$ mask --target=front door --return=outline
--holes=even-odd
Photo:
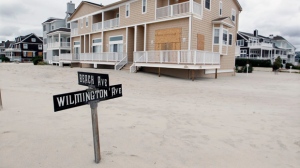
[[[75,59],[75,60],[79,60],[79,52],[80,54],[79,50],[80,52],[80,47],[74,47]]]

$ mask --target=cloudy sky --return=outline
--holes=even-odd
[[[240,15],[240,24],[239,31],[250,32],[252,33],[254,29],[258,29],[260,35],[269,36],[270,34],[281,35],[292,43],[296,47],[299,52],[300,48],[300,0],[239,0],[243,10]],[[14,40],[14,37],[21,35],[25,35],[33,32],[34,33],[40,36],[42,35],[42,28],[41,23],[45,21],[47,18],[52,17],[64,18],[66,9],[66,4],[69,0],[52,0],[48,1],[44,0],[0,0],[0,41],[5,40]],[[90,2],[99,3],[106,5],[119,0],[89,0]],[[76,7],[80,4],[81,0],[74,0],[71,2],[75,3]]]

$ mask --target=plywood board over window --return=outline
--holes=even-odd
[[[201,34],[197,34],[197,50],[204,50],[205,38],[205,36]]]
[[[31,52],[27,52],[27,57],[32,57],[33,55],[33,53]]]
[[[168,28],[170,29],[166,29],[156,30],[155,33],[155,50],[180,50],[181,48],[181,41],[182,29],[180,28]]]

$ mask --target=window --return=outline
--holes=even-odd
[[[244,46],[244,40],[237,40],[236,42],[236,46]]]
[[[43,25],[43,31],[46,31],[46,25]]]
[[[93,39],[93,43],[92,48],[93,53],[101,53],[102,47],[102,39]]]
[[[125,16],[128,17],[130,16],[130,4],[126,4],[125,9],[126,7],[125,12]]]
[[[116,18],[119,18],[119,13],[116,13]]]
[[[42,50],[42,45],[38,45],[38,49],[41,50]]]
[[[31,42],[36,42],[36,38],[31,38]]]
[[[147,8],[147,0],[142,0],[142,13],[146,13],[146,8],[147,10],[146,6]]]
[[[36,52],[33,52],[33,57],[35,57],[36,56]]]
[[[74,47],[76,45],[80,45],[80,42],[78,41],[74,41]]]
[[[232,18],[231,18],[234,23],[236,20],[236,12],[233,8],[232,10]]]
[[[243,57],[247,57],[247,50],[241,50],[240,56]]]
[[[229,34],[229,45],[232,45],[232,39],[233,35],[231,34]]]
[[[227,30],[223,30],[223,44],[225,44],[226,45],[228,41],[226,40],[228,40],[227,37],[228,33]]]
[[[122,41],[123,40],[123,36],[113,36],[115,37],[110,37],[110,41]]]
[[[222,1],[220,1],[219,6],[219,15],[222,16]]]
[[[217,29],[214,29],[214,44],[219,44],[219,31],[221,30]]]
[[[28,44],[23,44],[23,49],[28,49]]]
[[[24,58],[25,57],[27,56],[27,52],[24,51],[23,54]]]
[[[51,30],[54,30],[54,25],[52,25],[51,28]]]
[[[86,19],[86,27],[88,27],[89,21],[87,16]]]
[[[211,4],[210,0],[205,0],[205,8],[210,10],[210,2]]]

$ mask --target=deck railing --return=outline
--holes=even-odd
[[[92,26],[92,31],[95,32],[103,30],[102,29],[102,22],[97,22],[99,23],[94,23]]]
[[[126,55],[126,53],[110,52],[105,52],[103,53],[81,53],[80,56],[80,61],[91,61],[108,62],[118,62],[122,60]]]
[[[216,52],[203,51],[197,50],[164,50],[162,51],[142,51],[134,52],[134,62],[137,63],[157,63],[162,64],[160,63],[183,64],[192,64],[213,65],[219,65],[220,63],[220,54]]]
[[[59,56],[52,56],[52,62],[59,62]]]
[[[157,8],[156,11],[156,19],[167,17],[170,17],[181,14],[192,12],[190,8],[190,2],[182,2],[184,3],[179,3],[162,7]],[[193,2],[193,13],[200,15],[202,15],[202,5],[196,2]]]
[[[126,55],[122,60],[117,63],[116,62],[115,69],[115,70],[119,70],[128,63],[128,58]]]
[[[70,42],[57,42],[53,43],[48,43],[48,48],[57,48],[61,47],[66,48],[70,47]]]
[[[273,44],[271,43],[259,42],[261,43],[248,43],[248,47],[273,47]]]
[[[112,19],[104,21],[104,29],[110,29],[108,28],[118,27],[119,25],[119,18],[115,18],[113,19]]]

